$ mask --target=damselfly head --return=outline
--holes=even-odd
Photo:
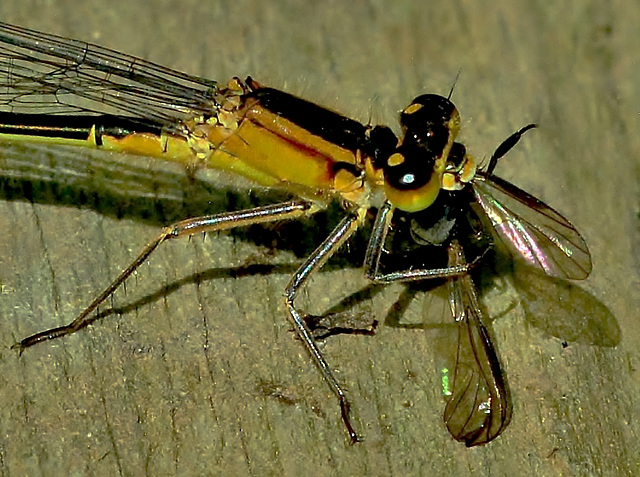
[[[439,95],[427,94],[418,97],[400,113],[400,121],[404,132],[404,136],[394,152],[390,155],[382,166],[385,179],[385,192],[391,203],[399,209],[408,212],[415,212],[426,209],[435,201],[441,188],[445,166],[459,128],[460,120],[459,113],[451,101]]]

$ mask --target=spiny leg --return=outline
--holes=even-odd
[[[359,438],[352,425],[349,416],[350,404],[343,390],[333,374],[329,366],[317,345],[309,328],[305,322],[302,313],[294,306],[294,301],[298,293],[312,275],[320,269],[326,262],[346,241],[357,229],[364,215],[365,210],[352,210],[339,224],[327,238],[299,268],[290,281],[285,290],[285,298],[288,314],[296,331],[328,385],[339,400],[342,419],[352,442],[357,442]]]
[[[21,354],[27,348],[43,341],[57,338],[71,334],[93,322],[89,315],[121,286],[125,280],[135,272],[164,241],[189,236],[199,233],[210,232],[225,230],[241,226],[298,218],[315,212],[314,204],[308,201],[298,200],[283,203],[259,207],[242,211],[228,212],[209,216],[186,219],[164,228],[160,234],[146,246],[134,261],[103,291],[69,324],[34,334],[13,345],[12,348],[18,348]]]

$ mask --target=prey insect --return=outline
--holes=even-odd
[[[470,273],[449,279],[451,313],[458,326],[458,345],[451,386],[444,413],[444,421],[449,431],[457,440],[465,442],[468,447],[489,442],[499,435],[506,427],[511,419],[512,407],[508,389],[505,382],[498,357],[485,322],[484,316]],[[448,246],[449,263],[457,265],[465,263],[464,251],[455,238]]]
[[[394,266],[394,250],[384,253],[395,213],[420,221],[422,214],[459,193],[469,195],[495,233],[518,256],[552,276],[578,279],[587,277],[591,269],[590,255],[582,238],[568,220],[542,202],[493,174],[497,163],[533,125],[526,126],[506,139],[495,151],[485,171],[477,170],[476,162],[456,140],[461,116],[449,98],[431,94],[420,95],[399,114],[404,136],[399,138],[386,126],[369,126],[284,92],[264,86],[252,79],[233,78],[226,86],[91,44],[0,23],[0,139],[76,145],[179,162],[189,169],[212,168],[233,172],[263,187],[284,189],[295,198],[282,203],[184,220],[165,227],[117,277],[70,324],[34,334],[14,345],[21,351],[40,342],[71,334],[91,323],[91,316],[165,241],[255,224],[309,217],[337,200],[344,207],[344,218],[294,273],[283,294],[288,318],[339,403],[341,418],[353,443],[360,439],[350,419],[350,403],[315,340],[295,299],[317,270],[368,221],[367,211],[377,211],[364,261],[364,274],[376,283],[408,282],[447,277],[464,284],[466,273],[484,256],[481,252],[469,262],[462,258],[453,230],[444,217],[421,229],[439,232],[435,242],[449,246],[457,258],[442,267]],[[473,440],[473,444],[489,441],[498,434],[492,430]],[[476,354],[478,369],[487,369],[483,361],[492,353]],[[474,316],[471,306],[466,317]]]

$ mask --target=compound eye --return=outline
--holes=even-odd
[[[417,154],[409,149],[401,146],[397,151],[389,157],[384,168],[385,180],[389,184],[394,188],[400,190],[413,190],[421,187],[429,181],[433,171],[434,161],[429,159],[422,154]]]
[[[384,189],[387,198],[394,206],[406,212],[415,212],[426,209],[435,201],[442,184],[442,174],[433,157],[426,156],[421,148],[411,148],[401,145],[394,154],[389,157],[383,169],[385,181]]]
[[[400,122],[405,129],[428,131],[431,125],[444,125],[449,123],[451,119],[459,115],[456,108],[450,100],[441,96],[432,94],[427,94],[415,98],[411,104],[403,110],[400,116]]]

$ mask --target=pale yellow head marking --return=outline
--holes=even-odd
[[[387,161],[387,165],[390,167],[394,167],[400,165],[405,161],[405,157],[400,153],[394,153],[389,157]]]
[[[414,103],[405,108],[406,109],[402,112],[405,114],[412,114],[420,110],[423,106],[422,104]]]

